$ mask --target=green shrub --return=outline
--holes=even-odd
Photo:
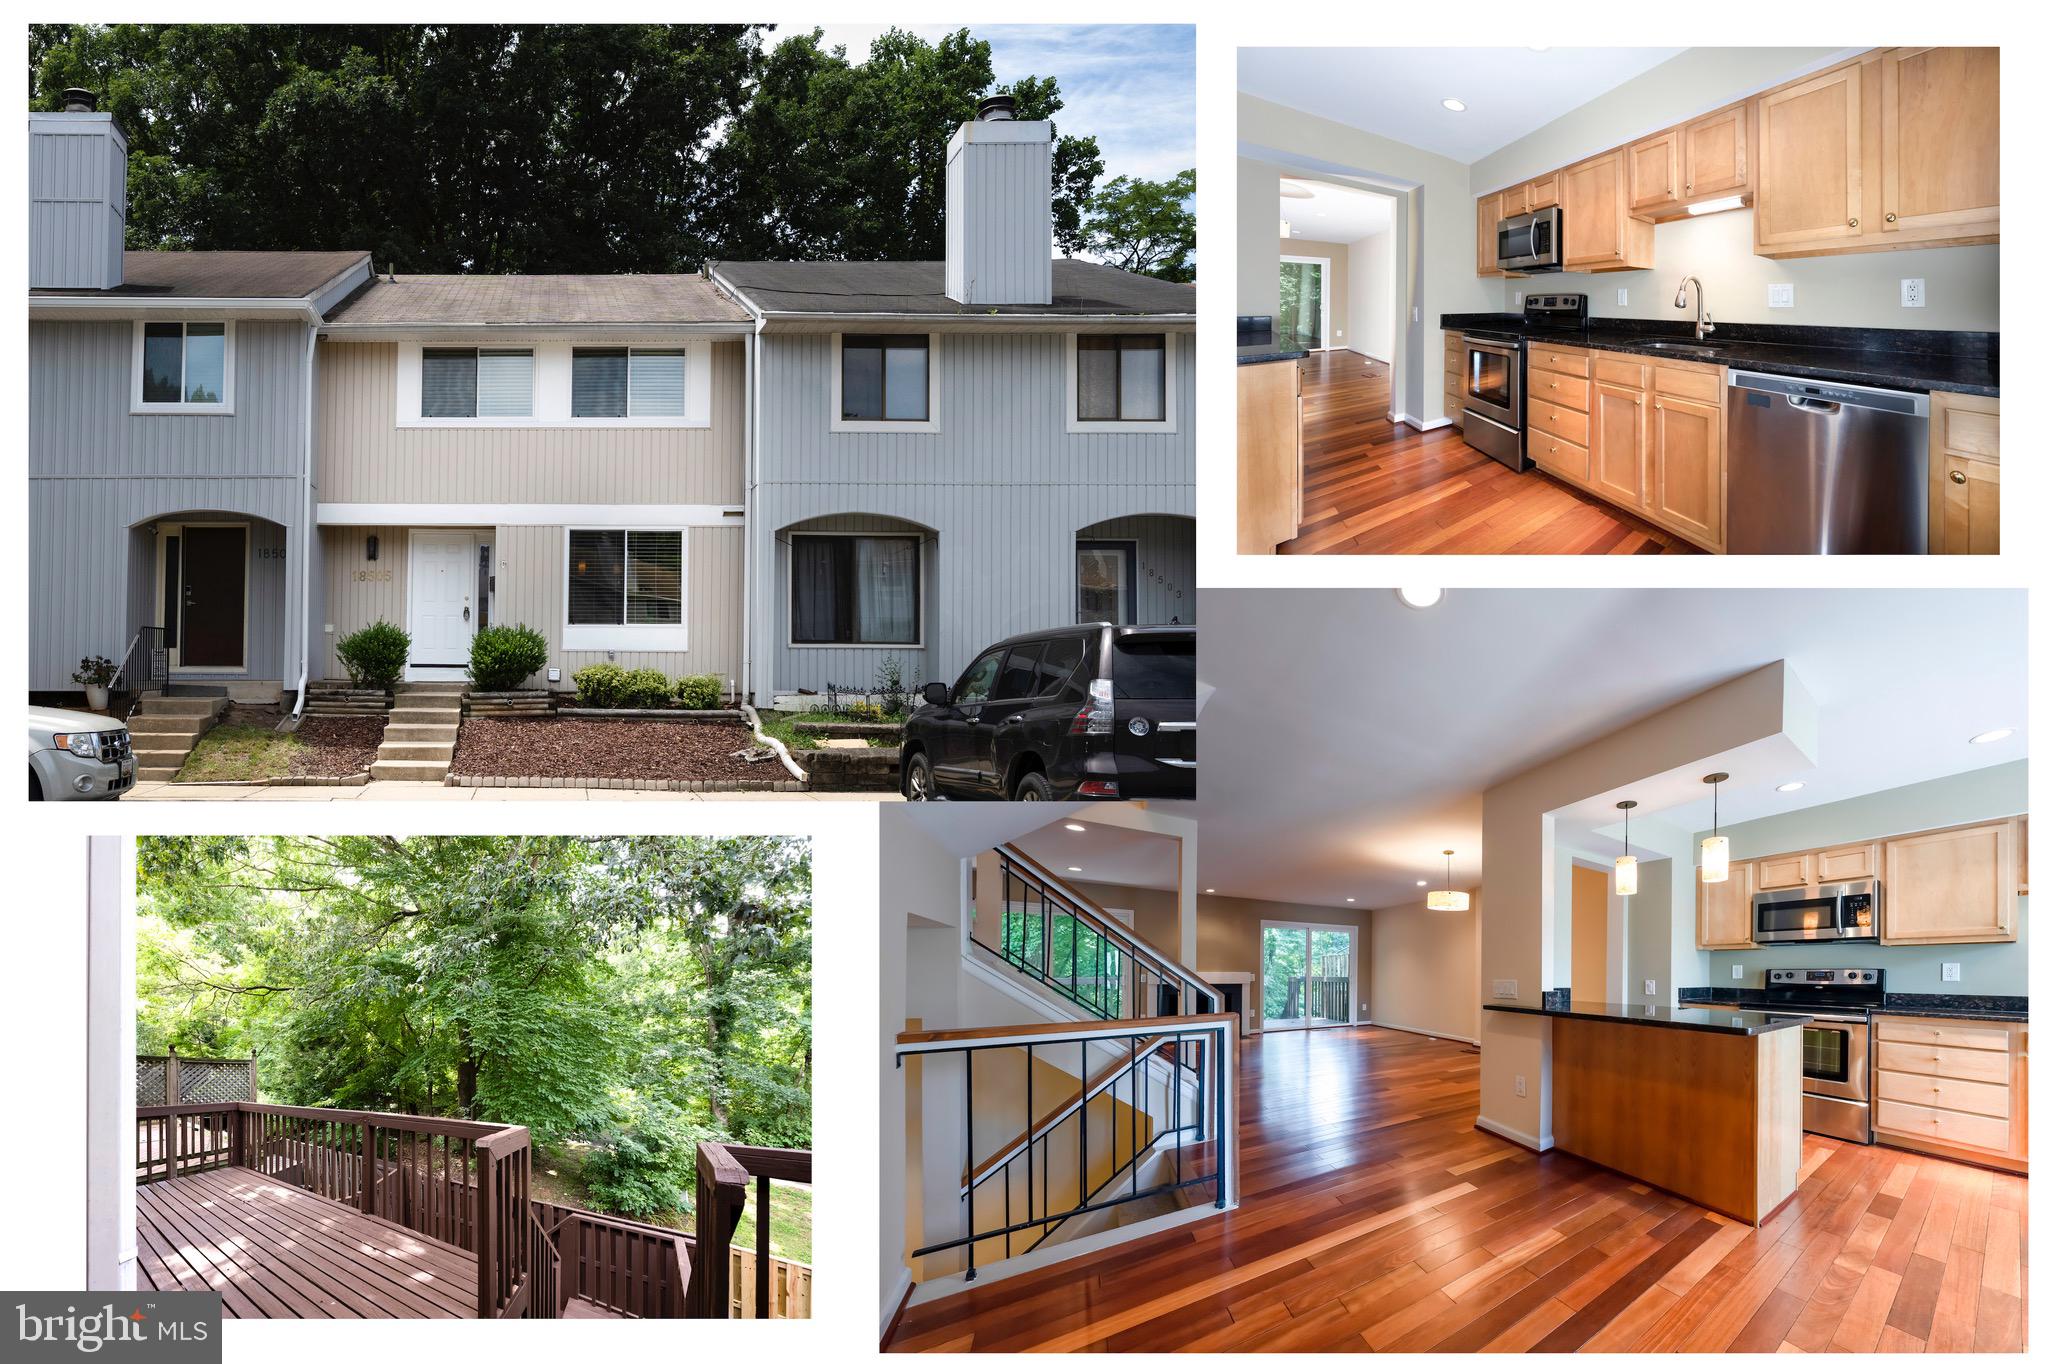
[[[843,710],[844,718],[851,721],[862,722],[880,722],[886,720],[887,712],[882,705],[870,700],[860,699],[846,703]]]
[[[546,665],[548,653],[547,641],[541,633],[523,625],[489,627],[476,632],[472,642],[469,675],[481,691],[503,691],[515,688]]]
[[[723,697],[723,686],[720,678],[713,675],[692,675],[679,678],[676,685],[677,700],[681,707],[688,709],[713,709],[718,707]]]
[[[409,654],[410,636],[404,629],[380,619],[373,624],[343,637],[336,645],[337,657],[348,672],[353,684],[360,688],[389,689],[403,674]]]
[[[656,669],[636,669],[627,673],[624,683],[625,696],[623,704],[638,708],[666,708],[670,705],[675,686],[665,674]]]
[[[616,1104],[617,1112],[604,1130],[591,1133],[591,1149],[583,1164],[584,1191],[594,1209],[639,1217],[693,1210],[697,1141],[715,1139],[721,1134],[691,1121],[679,1108],[662,1098],[631,1093]]]
[[[594,708],[616,708],[622,704],[627,671],[612,664],[600,663],[590,665],[574,673],[572,677],[580,704]]]

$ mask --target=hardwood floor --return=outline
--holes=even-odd
[[[1536,470],[1517,474],[1474,449],[1451,426],[1425,433],[1388,420],[1390,366],[1349,351],[1314,352],[1303,365],[1304,519],[1299,537],[1279,546],[1279,553],[1598,554],[1698,553],[1695,548],[1670,533]]]
[[[2025,1341],[2026,1179],[1895,1150],[1806,1137],[1799,1192],[1760,1229],[1749,1228],[1569,1155],[1537,1154],[1475,1128],[1478,1076],[1476,1048],[1365,1027],[1249,1038],[1242,1049],[1241,1207],[1222,1216],[906,1310],[889,1342],[894,1350],[1507,1351],[2022,1351]]]

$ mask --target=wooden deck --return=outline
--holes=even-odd
[[[221,1291],[228,1316],[267,1318],[474,1318],[477,1314],[477,1261],[473,1253],[418,1236],[391,1222],[363,1215],[344,1205],[251,1169],[229,1166],[139,1185],[136,1192],[138,1287],[153,1290]]]
[[[1242,1046],[1241,1207],[1220,1216],[907,1309],[888,1343],[897,1350],[1390,1351],[2018,1352],[2026,1349],[2026,1178],[1891,1149],[1806,1136],[1798,1193],[1761,1228],[1750,1228],[1567,1154],[1536,1154],[1476,1128],[1479,1056],[1474,1047],[1367,1027],[1265,1035]]]

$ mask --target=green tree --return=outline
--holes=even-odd
[[[1175,282],[1192,282],[1195,276],[1192,258],[1196,243],[1196,216],[1190,202],[1196,192],[1195,173],[1191,168],[1160,182],[1120,175],[1089,196],[1083,241],[1087,250],[1106,263],[1119,268]]]

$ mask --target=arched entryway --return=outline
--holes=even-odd
[[[1167,514],[1144,514],[1106,519],[1080,528],[1074,536],[1074,621],[1104,620],[1123,625],[1196,624],[1195,558],[1195,525],[1194,518]]]

